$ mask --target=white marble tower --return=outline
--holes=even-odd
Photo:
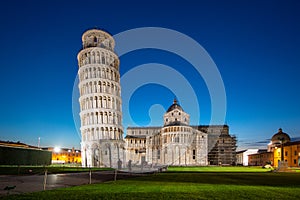
[[[85,32],[82,36],[83,49],[77,55],[79,68],[78,72],[79,78],[79,84],[80,96],[79,100],[80,104],[81,133],[82,137],[81,145],[82,155],[82,165],[85,167],[117,167],[119,159],[125,164],[125,158],[122,121],[121,100],[121,92],[119,66],[119,58],[114,52],[115,43],[113,37],[105,31],[96,29],[92,29]]]

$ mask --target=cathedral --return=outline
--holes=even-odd
[[[229,134],[229,127],[226,125],[199,125],[195,126],[190,124],[190,117],[179,104],[176,99],[164,115],[163,127],[128,127],[125,139],[122,124],[121,91],[119,65],[120,61],[114,50],[115,42],[112,36],[107,32],[97,29],[91,29],[83,33],[82,38],[82,48],[78,54],[77,58],[78,62],[79,92],[80,115],[81,125],[80,129],[81,133],[81,145],[82,167],[108,167],[117,168],[121,164],[124,168],[130,160],[132,164],[173,165],[231,165],[235,163],[236,138]]]
[[[189,124],[190,118],[189,114],[185,113],[183,109],[179,104],[175,98],[173,104],[168,109],[163,118],[164,122],[162,127],[128,127],[125,139],[126,143],[126,159],[131,160],[135,164],[140,164],[145,163],[152,164],[182,166],[195,166],[218,165],[235,165],[236,137],[229,135],[229,127],[226,125],[202,126],[204,125],[192,126]]]

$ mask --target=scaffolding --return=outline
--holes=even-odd
[[[237,140],[236,141],[236,136],[232,136],[228,134],[224,133],[222,133],[218,138],[214,146],[208,154],[208,160],[210,165],[235,165],[236,163],[236,148],[237,148],[236,144]]]

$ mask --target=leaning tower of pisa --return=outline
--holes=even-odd
[[[119,67],[119,58],[114,52],[115,43],[113,37],[105,31],[96,29],[92,29],[85,32],[82,36],[83,49],[77,55],[79,70],[78,69],[80,97],[79,99],[80,105],[81,133],[82,139],[81,143],[82,157],[82,165],[85,167],[101,167],[103,166],[116,168],[119,160],[120,159],[124,164],[125,158],[122,121],[121,102],[121,93]]]

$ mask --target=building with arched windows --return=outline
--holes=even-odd
[[[235,157],[236,141],[235,137],[229,135],[229,128],[227,125],[207,126],[200,125],[192,126],[189,124],[190,120],[189,114],[185,113],[176,100],[165,113],[163,127],[128,127],[125,141],[123,138],[122,115],[121,106],[121,92],[119,66],[119,58],[114,52],[115,43],[113,37],[105,31],[95,29],[91,29],[82,34],[82,39],[83,47],[77,56],[79,69],[78,71],[80,96],[79,100],[81,125],[80,129],[82,137],[81,146],[81,157],[82,165],[86,167],[118,167],[118,162],[122,161],[123,165],[130,160],[138,164],[145,162],[155,164],[180,165],[206,165],[210,164],[215,165],[223,164],[230,165],[235,163]]]
[[[80,113],[81,125],[80,129],[82,137],[81,145],[82,165],[86,167],[98,167],[102,166],[111,167],[116,167],[119,159],[125,160],[123,133],[120,90],[121,92],[119,68],[119,58],[114,52],[115,42],[111,35],[104,31],[96,29],[92,29],[85,32],[82,36],[83,49],[77,55],[79,68],[78,72],[79,80],[79,88],[80,96],[79,100],[80,104]]]
[[[271,164],[272,166],[277,168],[278,166],[280,169],[280,165],[284,165],[287,167],[299,167],[300,165],[300,142],[299,140],[293,141],[291,141],[290,135],[286,133],[280,128],[279,128],[277,133],[275,133],[272,137],[270,142],[267,147],[269,148],[264,151],[261,151],[254,154],[248,155],[249,163],[249,165],[263,166],[267,164]]]
[[[231,165],[235,163],[236,137],[229,135],[229,127],[226,125],[205,126],[201,125],[193,126],[190,125],[190,117],[178,103],[176,99],[164,115],[164,123],[163,127],[127,127],[127,134],[125,138],[126,142],[126,159],[131,160],[135,164],[141,164],[145,162],[151,164],[176,165],[180,166],[195,165],[199,165],[203,166],[211,164],[212,165]]]

